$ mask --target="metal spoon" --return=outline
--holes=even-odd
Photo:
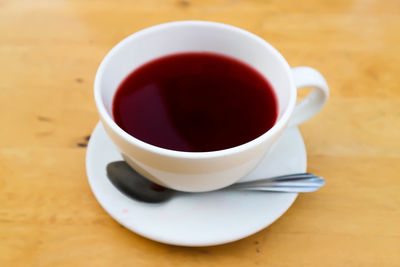
[[[138,173],[124,161],[115,161],[117,162],[112,162],[107,165],[107,173],[108,177],[115,187],[127,196],[143,202],[156,203],[167,201],[169,199],[175,194],[182,192],[167,188],[161,186],[153,183]],[[294,192],[296,193],[313,192],[317,190],[325,184],[324,178],[308,173],[300,173],[296,174],[286,175],[276,177],[234,184],[220,190],[245,190],[258,191],[281,192]]]

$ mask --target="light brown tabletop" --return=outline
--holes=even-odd
[[[0,266],[261,266],[400,266],[400,4],[399,0],[259,1],[222,0],[210,1],[185,0],[177,1],[122,0],[118,1],[58,0],[0,0],[0,7],[0,202]],[[104,55],[119,41],[135,31],[164,22],[184,19],[201,19],[228,23],[248,30],[262,37],[280,50],[291,66],[308,65],[320,70],[327,79],[331,92],[329,103],[320,114],[300,127],[308,152],[308,170],[325,177],[328,184],[318,192],[300,195],[288,212],[268,228],[237,242],[213,247],[191,248],[172,246],[150,241],[122,227],[101,208],[90,190],[85,173],[85,156],[87,140],[98,120],[92,94],[94,74]]]

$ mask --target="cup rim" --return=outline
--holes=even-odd
[[[260,37],[243,29],[227,24],[217,22],[198,20],[183,20],[164,23],[148,27],[132,34],[123,39],[108,52],[100,64],[96,73],[94,84],[94,96],[96,105],[103,122],[109,126],[115,133],[129,143],[134,145],[144,150],[161,155],[166,156],[180,158],[215,158],[239,153],[259,145],[267,139],[275,135],[287,124],[295,106],[297,95],[292,75],[290,73],[290,67],[285,59],[276,48]],[[124,131],[113,119],[107,111],[102,100],[100,86],[102,76],[103,76],[105,67],[116,52],[127,43],[139,37],[162,29],[181,25],[204,26],[211,26],[239,33],[260,43],[274,55],[283,66],[286,71],[289,81],[289,85],[293,93],[290,94],[288,104],[282,115],[270,129],[258,137],[246,143],[230,148],[220,150],[203,152],[192,152],[172,150],[156,146],[145,142],[138,139]]]

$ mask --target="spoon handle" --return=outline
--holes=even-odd
[[[301,187],[297,187],[277,186],[266,186],[264,187],[255,187],[239,188],[235,188],[236,190],[245,191],[256,191],[273,192],[292,193],[305,193],[317,191],[320,187],[318,186],[313,186],[315,187],[309,186]]]
[[[325,182],[323,178],[310,173],[301,173],[297,174],[293,174],[274,177],[259,180],[240,183],[234,184],[225,189],[250,190],[257,190],[266,191],[266,187],[267,189],[273,188],[273,191],[280,191],[277,189],[285,190],[286,193],[289,189],[291,193],[295,190],[307,190],[305,191],[297,191],[300,192],[313,192],[311,190],[315,191],[316,190],[325,184]]]

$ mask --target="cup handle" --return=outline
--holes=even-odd
[[[318,71],[310,67],[296,67],[291,69],[294,82],[297,89],[301,89],[303,87],[312,87],[313,89],[303,100],[296,104],[293,114],[289,122],[289,126],[294,126],[302,123],[306,121],[314,116],[322,109],[326,102],[329,96],[329,89],[325,79]]]

